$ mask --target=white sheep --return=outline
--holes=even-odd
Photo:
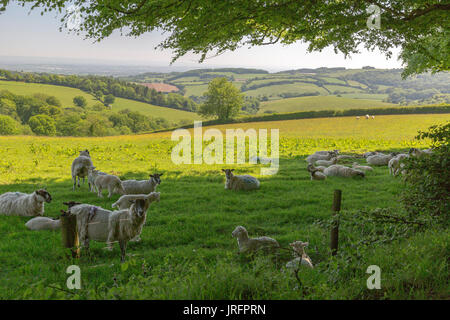
[[[373,171],[373,168],[369,166],[365,166],[361,165],[356,162],[354,162],[352,166],[353,169],[361,170],[366,171]]]
[[[389,161],[397,154],[392,153],[392,154],[385,155],[383,154],[378,154],[367,157],[366,160],[370,165],[374,165],[379,166],[388,165]]]
[[[304,250],[309,244],[308,242],[297,241],[290,243],[290,245],[295,253],[293,253],[294,259],[290,261],[286,264],[286,268],[293,269],[298,269],[300,265],[303,265],[309,268],[314,268],[311,258],[308,256]]]
[[[367,152],[363,154],[363,157],[366,158],[370,156],[372,156],[378,154],[378,152],[373,152],[374,151],[370,152]]]
[[[350,159],[353,159],[354,157],[355,156],[347,155],[338,155],[337,158],[338,161]]]
[[[98,197],[103,197],[102,193],[103,189],[107,189],[108,191],[108,198],[110,198],[113,193],[125,194],[125,190],[124,189],[121,180],[116,176],[107,174],[105,175],[97,175],[94,181],[95,188],[97,189]]]
[[[95,167],[89,167],[88,170],[88,185],[91,192],[95,192],[95,178],[99,175],[105,175],[107,174],[98,170],[95,170]]]
[[[400,170],[400,165],[402,160],[409,157],[409,155],[407,154],[400,154],[392,158],[388,163],[389,173],[394,176],[397,176]]]
[[[157,173],[150,175],[150,179],[148,180],[126,180],[122,181],[122,184],[125,191],[124,194],[148,194],[152,192],[155,192],[158,185],[162,183],[160,177],[164,174],[162,173],[159,174]]]
[[[52,199],[51,195],[44,189],[36,190],[32,194],[28,194],[19,192],[8,192],[0,195],[0,215],[6,215],[29,216],[40,216],[44,215],[44,202],[50,203]]]
[[[308,165],[307,170],[309,171],[311,178],[311,180],[324,180],[326,179],[326,175],[318,169],[312,165],[310,165],[312,164]]]
[[[280,246],[278,242],[274,239],[266,236],[255,238],[249,238],[247,230],[242,226],[237,226],[232,233],[233,237],[237,238],[238,245],[240,253],[247,253],[254,252],[260,249],[265,248],[279,248]]]
[[[409,155],[415,156],[416,157],[420,157],[426,154],[432,154],[433,152],[433,150],[431,149],[426,149],[422,150],[415,148],[411,148],[409,151]]]
[[[339,154],[340,151],[335,149],[336,150],[322,151],[317,151],[313,154],[327,155],[331,152],[332,154],[333,152],[335,156]]]
[[[73,190],[75,190],[75,187],[77,183],[77,177],[78,179],[78,187],[80,187],[80,178],[83,178],[83,184],[85,180],[85,177],[89,176],[88,175],[88,169],[93,166],[93,164],[88,150],[87,149],[83,151],[80,151],[79,156],[72,162],[71,169],[73,184]]]
[[[30,230],[36,231],[41,230],[57,230],[61,228],[61,221],[58,219],[54,219],[46,217],[36,217],[30,220],[24,225]]]
[[[232,190],[246,190],[246,191],[259,189],[258,188],[260,187],[260,183],[258,179],[250,175],[234,175],[233,173],[234,169],[222,169],[226,176],[225,189]]]
[[[365,177],[365,173],[363,171],[355,169],[340,165],[332,165],[324,170],[324,174],[327,176],[352,177],[357,176]]]
[[[112,249],[113,242],[119,242],[121,250],[121,261],[124,262],[127,242],[139,235],[142,229],[150,203],[149,199],[136,199],[128,209],[112,211],[86,204],[76,205],[70,208],[70,214],[76,215],[77,225],[80,241],[84,247],[89,248],[89,241],[93,240],[101,242],[106,242],[109,249]]]
[[[338,158],[336,157],[331,158],[333,159],[327,160],[318,160],[314,163],[319,166],[323,166],[327,167],[334,164],[337,164]]]
[[[337,155],[336,151],[326,151],[326,154],[321,153],[323,152],[315,153],[307,157],[306,160],[308,163],[313,164],[317,161],[320,160],[329,160]]]

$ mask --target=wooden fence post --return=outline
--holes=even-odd
[[[333,222],[331,230],[331,236],[330,247],[332,256],[336,255],[338,250],[339,232],[339,212],[341,209],[342,190],[334,190],[334,196],[332,209],[333,211]]]
[[[61,223],[61,227],[62,243],[63,247],[71,249],[72,257],[75,258],[80,258],[80,248],[78,234],[77,229],[76,216],[72,215],[68,212],[61,210],[62,214],[60,217]]]

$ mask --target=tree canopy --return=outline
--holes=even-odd
[[[216,78],[209,82],[207,93],[206,91],[204,95],[206,99],[205,103],[201,105],[198,113],[205,117],[216,117],[220,120],[226,120],[231,119],[238,115],[242,107],[244,101],[243,96],[238,88],[237,88],[225,78]]]
[[[71,0],[18,0],[22,5],[31,4],[33,9],[40,8],[42,13],[55,10],[64,13],[62,20],[62,28],[67,27],[74,14],[79,15],[81,19],[81,25],[74,31],[99,41],[109,36],[116,30],[130,36],[138,36],[154,30],[165,31],[170,35],[158,46],[174,50],[173,61],[189,52],[200,54],[200,61],[204,60],[208,54],[218,54],[244,46],[264,45],[277,43],[288,44],[301,41],[309,43],[309,51],[319,51],[328,46],[332,46],[346,55],[356,54],[361,45],[370,50],[378,48],[388,56],[392,55],[392,48],[401,47],[400,57],[405,65],[404,76],[429,71],[435,72],[449,70],[449,23],[448,14],[450,4],[440,0],[332,0],[328,1],[306,0],[229,0],[225,1],[207,0],[107,0],[93,1]],[[371,13],[367,11],[371,4],[380,7],[381,18],[380,29],[367,27],[367,21]],[[0,10],[6,10],[10,0],[0,0]],[[79,10],[64,11],[71,4],[77,6]]]

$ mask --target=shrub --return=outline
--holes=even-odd
[[[11,135],[18,134],[19,132],[19,123],[9,116],[4,115],[0,115],[0,135]]]
[[[54,119],[47,115],[41,114],[42,115],[37,115],[30,118],[28,123],[32,131],[37,135],[41,135],[52,136],[56,134],[56,130],[55,121]]]
[[[84,108],[87,106],[87,100],[82,96],[77,96],[73,98],[73,102],[76,106]]]

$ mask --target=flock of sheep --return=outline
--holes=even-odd
[[[108,199],[115,192],[122,196],[111,206],[119,210],[112,211],[93,205],[74,202],[64,202],[68,207],[67,211],[61,210],[63,214],[75,216],[77,223],[77,230],[82,247],[89,248],[89,240],[104,242],[111,251],[113,242],[118,242],[121,249],[121,260],[124,261],[128,241],[139,241],[141,232],[146,220],[147,212],[152,202],[160,202],[160,193],[155,190],[161,182],[162,173],[151,174],[149,180],[126,180],[122,181],[119,177],[95,170],[88,150],[83,150],[73,162],[71,167],[73,184],[73,189],[87,178],[90,192],[97,192],[98,197],[103,197],[102,190],[108,190]],[[372,171],[373,167],[360,165],[356,161],[351,168],[336,163],[342,160],[357,157],[364,157],[368,164],[378,166],[387,165],[391,174],[395,176],[402,172],[402,160],[411,156],[419,156],[425,153],[432,153],[432,149],[422,150],[411,148],[408,154],[402,153],[396,153],[384,154],[380,152],[368,152],[360,156],[341,155],[338,150],[326,151],[318,151],[306,158],[308,164],[307,168],[312,180],[323,180],[330,176],[351,177],[358,176],[365,177],[365,171]],[[43,188],[30,194],[18,192],[8,192],[0,195],[0,215],[38,216],[26,222],[26,227],[31,230],[56,230],[61,228],[61,221],[52,219],[44,216],[44,204],[53,201],[50,193]],[[276,249],[280,247],[276,240],[268,237],[249,238],[247,230],[243,226],[239,226],[231,233],[236,239],[241,253],[253,252],[262,248],[269,248]],[[248,175],[233,175],[234,169],[222,169],[226,176],[225,189],[246,191],[259,189],[260,181],[255,177]],[[296,241],[290,244],[295,259],[287,263],[287,268],[297,268],[300,264],[313,268],[311,260],[304,250],[308,246],[308,242]]]

